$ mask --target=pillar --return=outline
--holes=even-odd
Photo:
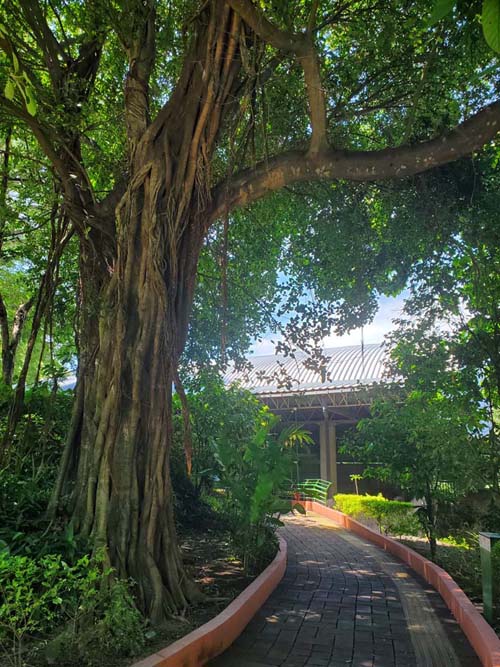
[[[320,461],[320,475],[321,479],[328,480],[328,435],[327,433],[328,423],[326,419],[320,423],[319,428]]]
[[[327,479],[333,482],[333,494],[338,493],[338,485],[337,462],[337,453],[336,430],[336,426],[334,422],[330,421],[328,423],[328,475]]]

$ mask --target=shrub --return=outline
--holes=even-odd
[[[367,495],[337,494],[334,496],[335,508],[355,518],[362,517],[367,517],[375,520],[381,532],[399,535],[406,534],[414,535],[418,533],[419,523],[414,513],[414,508],[411,503],[386,499],[380,494],[376,496]]]
[[[12,556],[4,549],[0,555],[0,644],[12,646],[14,664],[22,664],[23,642],[26,635],[43,634],[48,632],[61,621],[64,615],[64,602],[68,603],[68,595],[71,591],[66,567],[59,556],[47,556],[37,560],[24,556]]]
[[[64,526],[53,526],[48,530],[45,512],[53,486],[71,414],[72,392],[50,392],[46,386],[40,386],[27,392],[19,424],[8,450],[7,464],[0,472],[0,539],[8,543],[12,553],[33,557],[62,551],[67,558],[72,557],[67,549],[76,551],[68,541],[69,535],[64,535]],[[12,390],[0,384],[0,440],[3,436]]]
[[[61,635],[65,641],[56,641],[56,646],[62,646],[62,653],[57,661],[59,665],[67,654],[67,644],[71,646],[75,665],[84,665],[99,667],[103,664],[103,657],[131,656],[137,654],[144,644],[144,624],[142,616],[136,607],[130,591],[130,582],[112,578],[107,578],[111,571],[103,572],[104,577],[92,578],[86,577],[81,580],[79,603],[71,623]]]
[[[229,441],[221,441],[216,448],[216,453],[221,469],[221,481],[225,491],[224,511],[226,515],[234,547],[242,559],[246,571],[254,571],[260,569],[269,562],[274,555],[277,547],[276,530],[281,524],[278,514],[290,511],[291,507],[290,500],[284,498],[291,487],[292,458],[290,446],[291,442],[308,440],[305,432],[298,428],[287,429],[278,436],[271,434],[279,419],[270,414],[262,422],[255,434],[244,446],[237,447]]]
[[[135,606],[127,582],[114,579],[111,570],[105,567],[103,552],[94,558],[85,555],[73,566],[67,565],[59,555],[49,555],[36,559],[25,556],[12,555],[4,548],[0,555],[0,642],[5,651],[9,650],[11,663],[20,666],[24,664],[26,638],[35,637],[45,637],[54,632],[54,628],[62,628],[57,637],[47,644],[46,656],[49,661],[61,664],[72,664],[69,656],[73,656],[76,665],[101,665],[104,655],[131,655],[139,649],[143,642],[142,618]]]
[[[252,438],[259,423],[266,419],[267,409],[249,392],[234,386],[227,388],[220,377],[212,371],[204,370],[191,379],[186,379],[185,386],[191,421],[193,456],[191,477],[187,475],[184,447],[184,426],[181,411],[181,403],[176,393],[173,399],[174,425],[174,437],[170,460],[172,483],[174,495],[176,521],[182,526],[203,525],[215,518],[204,500],[204,496],[210,493],[214,485],[221,475],[221,467],[216,455],[217,447],[229,446],[241,451]]]

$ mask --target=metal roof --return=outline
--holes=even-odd
[[[379,344],[356,345],[326,349],[321,352],[327,360],[324,372],[320,373],[317,369],[311,370],[307,364],[308,355],[304,353],[295,353],[295,358],[275,355],[256,356],[250,359],[251,368],[238,371],[234,369],[228,371],[224,379],[226,384],[236,383],[258,395],[308,393],[340,391],[373,384],[383,380],[386,349],[383,343]]]

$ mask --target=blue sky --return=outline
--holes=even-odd
[[[364,343],[379,343],[383,341],[384,336],[394,328],[392,321],[400,315],[403,307],[403,303],[407,293],[404,292],[397,297],[389,297],[381,296],[378,301],[379,309],[372,322],[363,328]],[[358,345],[361,341],[361,329],[355,329],[349,333],[341,336],[337,336],[331,335],[322,340],[325,348],[330,347],[336,347],[346,345]],[[270,339],[277,340],[277,334],[270,334],[261,341],[253,344],[249,356],[270,354],[274,354],[274,346]]]

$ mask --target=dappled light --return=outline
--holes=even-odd
[[[0,663],[14,667],[259,667],[448,667],[490,665],[500,662],[500,69],[500,0],[285,0],[2,0],[0,24]]]

